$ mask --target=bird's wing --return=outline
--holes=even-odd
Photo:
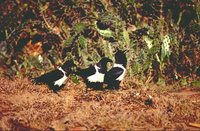
[[[49,83],[54,81],[57,80],[63,76],[63,72],[59,71],[61,70],[55,69],[57,70],[54,70],[50,72],[44,74],[40,76],[33,79],[33,80],[36,84],[39,83]]]
[[[121,76],[119,75],[122,75],[124,71],[123,69],[118,67],[113,67],[115,68],[112,68],[105,74],[104,81],[106,83],[114,81],[119,77]]]
[[[82,77],[85,78],[94,74],[96,71],[94,66],[91,66],[91,67],[84,69],[79,69],[76,73],[77,75]]]

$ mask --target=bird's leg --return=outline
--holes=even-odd
[[[62,96],[57,92],[53,92],[56,94],[60,97]]]

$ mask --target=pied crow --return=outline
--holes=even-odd
[[[124,77],[126,72],[127,59],[125,54],[124,51],[120,50],[118,50],[115,54],[115,61],[114,65],[109,71],[105,73],[104,81],[105,85],[106,83],[107,85],[106,89],[119,89],[119,86],[121,81]]]
[[[65,83],[65,82],[67,79],[69,75],[69,74],[73,73],[73,69],[71,68],[76,67],[76,66],[73,61],[74,60],[70,60],[66,61],[63,65],[59,67],[55,70],[51,71],[40,76],[32,79],[32,82],[36,84],[47,84],[50,89],[53,90],[54,93],[58,93],[56,92],[58,91],[64,87]]]
[[[88,88],[92,88],[96,90],[104,89],[103,88],[104,76],[107,71],[107,64],[108,62],[112,62],[112,60],[106,57],[103,57],[98,63],[89,67],[85,69],[78,69],[76,73],[79,76],[83,78],[86,85],[86,92]]]

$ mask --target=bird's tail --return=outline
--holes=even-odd
[[[35,84],[42,84],[43,82],[42,78],[41,77],[37,77],[35,78],[31,78],[31,82]]]

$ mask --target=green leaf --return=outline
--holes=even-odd
[[[200,87],[200,81],[194,81],[190,84],[193,86],[195,86]]]
[[[152,48],[153,44],[153,40],[148,37],[149,36],[145,36],[143,37],[145,42],[147,43],[147,46],[150,50]]]
[[[113,32],[109,29],[105,30],[101,30],[97,28],[97,31],[103,36],[108,38],[113,37]]]
[[[73,36],[64,41],[64,47],[66,47],[71,44],[74,38]]]
[[[180,84],[183,86],[189,85],[188,84],[187,80],[188,79],[185,78],[181,79]]]
[[[72,75],[70,77],[73,82],[78,84],[79,83],[79,79],[76,77],[78,76]]]
[[[83,36],[81,35],[79,38],[80,47],[83,48],[81,49],[87,48],[87,39]]]
[[[73,28],[75,31],[75,32],[79,33],[83,31],[85,28],[86,27],[84,23],[79,23],[75,24]]]
[[[171,53],[170,46],[171,41],[169,36],[167,34],[165,37],[164,35],[163,42],[163,43],[161,47],[161,59],[162,61],[166,58],[164,57],[169,57]]]
[[[134,62],[132,68],[133,74],[136,74],[140,72],[141,70],[141,64],[140,66],[139,62]]]
[[[111,28],[105,29],[107,30],[102,30],[98,28],[96,24],[95,25],[96,30],[97,28],[98,33],[102,35],[103,36],[108,38],[113,37],[113,32],[109,29]]]
[[[125,28],[123,28],[123,37],[127,45],[130,45],[130,39],[129,34]]]

